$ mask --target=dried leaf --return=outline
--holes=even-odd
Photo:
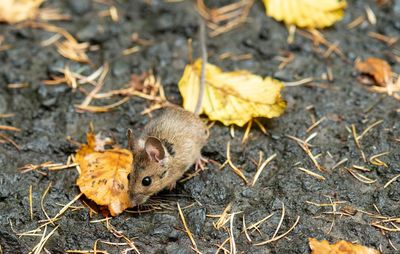
[[[94,201],[99,205],[108,206],[111,215],[114,216],[119,214],[131,205],[128,193],[128,174],[130,173],[133,160],[131,152],[125,149],[112,148],[107,150],[103,147],[109,143],[109,139],[102,138],[90,132],[86,134],[88,144],[83,145],[78,151],[76,155],[76,161],[80,167],[80,175],[77,180],[77,184],[82,192],[90,199]]]
[[[27,20],[36,18],[39,12],[39,7],[45,0],[1,0],[0,7],[0,22],[4,22],[12,24]]]
[[[269,118],[281,116],[287,104],[282,99],[280,94],[283,84],[277,80],[275,80],[270,77],[263,78],[244,70],[229,72],[224,72],[216,66],[211,64],[207,64],[205,76],[205,90],[201,109],[199,113],[206,113],[211,120],[221,121],[225,125],[235,124],[241,127],[254,117],[265,117]],[[183,106],[185,109],[193,112],[197,103],[197,99],[199,96],[199,88],[201,64],[201,59],[197,59],[192,65],[187,65],[178,86],[183,98]]]
[[[379,254],[380,252],[374,249],[355,244],[350,243],[343,240],[340,241],[334,244],[330,244],[327,240],[318,241],[317,239],[313,238],[309,238],[309,244],[312,251],[312,253],[310,254]]]
[[[346,9],[347,4],[345,0],[321,0],[317,1],[313,0],[263,0],[266,10],[266,14],[279,21],[283,21],[286,25],[295,25],[302,28],[322,28],[330,26],[343,18],[345,7]]]
[[[387,86],[392,80],[392,73],[391,66],[384,60],[377,58],[370,57],[372,58],[367,58],[365,61],[356,63],[355,67],[358,71],[369,75],[373,77],[377,84],[381,86]]]

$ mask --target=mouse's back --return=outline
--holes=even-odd
[[[197,116],[192,113],[181,108],[175,108],[169,107],[164,110],[161,115],[157,116],[146,125],[142,135],[147,136],[153,136],[167,141],[176,145],[180,143],[190,143],[195,142],[201,147],[205,146],[208,136],[208,129],[205,123]]]

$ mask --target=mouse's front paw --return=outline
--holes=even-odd
[[[204,158],[205,157],[200,156],[200,158],[196,160],[195,165],[195,171],[198,171],[199,169],[203,171],[205,169],[205,165],[209,162],[208,159]]]
[[[171,183],[171,184],[167,186],[168,190],[170,191],[175,188],[176,184],[176,182],[175,182]]]

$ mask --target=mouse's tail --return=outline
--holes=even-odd
[[[201,57],[202,61],[200,77],[199,90],[199,95],[197,103],[194,112],[198,116],[201,110],[203,100],[205,87],[205,75],[207,60],[206,36],[206,28],[205,23],[202,17],[199,17],[199,27],[200,27],[199,31],[199,35],[201,51]]]

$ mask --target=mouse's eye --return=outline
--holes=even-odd
[[[142,185],[145,186],[149,186],[150,185],[152,181],[150,177],[148,176],[147,176],[143,178],[142,181]]]

